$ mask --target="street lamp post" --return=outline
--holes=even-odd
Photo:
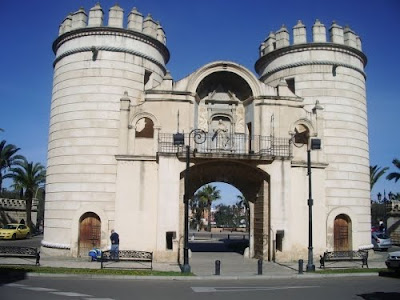
[[[310,144],[307,150],[307,159],[308,181],[309,195],[308,200],[309,220],[309,224],[308,235],[309,239],[308,250],[308,262],[306,267],[306,271],[309,272],[314,272],[315,270],[315,266],[313,262],[313,248],[312,215],[312,208],[313,204],[312,193],[311,167],[311,150],[316,150],[321,149],[321,141],[320,139],[312,138],[314,139],[310,139]]]
[[[385,233],[387,230],[387,215],[388,203],[390,203],[393,196],[394,195],[390,192],[389,191],[388,198],[386,198],[386,192],[384,189],[383,199],[382,199],[382,195],[380,192],[377,194],[378,202],[381,202],[381,199],[383,203],[384,213],[384,222],[383,222]]]
[[[190,169],[190,142],[192,134],[195,134],[193,139],[195,144],[201,144],[205,142],[206,138],[206,134],[203,130],[199,129],[193,129],[189,134],[189,140],[186,146],[186,164],[184,182],[184,194],[183,198],[184,204],[184,263],[181,269],[182,273],[191,273],[191,268],[189,262],[189,250],[188,246],[189,226],[189,202],[188,187],[189,181],[188,181]],[[184,134],[178,133],[173,135],[173,141],[174,145],[184,145]]]
[[[387,203],[386,192],[384,189],[384,196],[383,200],[384,208],[384,222],[385,234],[387,231]]]

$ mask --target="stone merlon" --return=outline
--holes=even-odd
[[[356,35],[354,31],[347,26],[344,29],[333,21],[331,26],[329,29],[329,39],[327,39],[326,26],[317,19],[312,27],[312,43],[331,43],[345,45],[356,49],[362,52],[362,46],[360,37]],[[283,25],[278,31],[270,33],[268,37],[260,44],[259,51],[260,57],[265,55],[274,50],[290,46],[290,34],[287,28]],[[293,35],[293,45],[302,44],[307,44],[307,32],[306,27],[300,19],[292,29]]]
[[[83,8],[81,8],[77,11],[68,15],[61,24],[59,28],[59,36],[71,31],[84,28],[93,27],[97,27],[124,28],[124,10],[120,7],[117,4],[110,8],[108,14],[108,20],[104,22],[104,12],[100,4],[98,3],[89,10],[89,17]],[[142,33],[155,39],[166,45],[166,40],[165,31],[158,21],[155,21],[150,14],[144,19],[143,16],[135,7],[129,13],[127,19],[127,24],[125,29]],[[105,22],[107,26],[104,25]]]

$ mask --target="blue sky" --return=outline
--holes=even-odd
[[[254,65],[258,57],[258,47],[270,31],[277,31],[284,23],[290,30],[300,18],[310,31],[315,19],[319,19],[328,29],[334,19],[340,26],[349,25],[362,39],[364,53],[368,56],[367,72],[367,92],[371,165],[388,166],[394,171],[392,160],[396,157],[400,159],[400,134],[395,131],[394,126],[400,110],[400,100],[397,89],[400,82],[398,75],[400,41],[399,37],[400,21],[400,1],[394,0],[371,1],[359,0],[312,1],[308,0],[299,1],[293,0],[279,1],[253,0],[246,1],[222,0],[144,0],[102,0],[101,4],[105,12],[117,2],[127,13],[135,6],[144,15],[151,13],[153,18],[160,21],[167,35],[167,45],[171,54],[171,60],[167,66],[175,80],[179,80],[207,63],[217,60],[229,60],[240,64],[254,72]],[[1,103],[0,126],[5,132],[0,133],[0,138],[21,148],[21,153],[31,160],[46,164],[48,128],[52,83],[52,64],[54,57],[51,46],[58,33],[58,26],[68,13],[76,11],[82,6],[87,11],[98,1],[86,0],[40,0],[36,1],[26,0],[1,1],[0,33],[2,42],[0,49],[0,99]],[[396,184],[382,179],[373,190],[373,199],[379,191],[400,192],[400,181]],[[236,199],[237,191],[222,187],[224,199]]]

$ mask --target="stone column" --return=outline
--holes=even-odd
[[[119,146],[119,154],[127,154],[128,150],[128,130],[129,120],[130,104],[130,100],[126,91],[123,96],[120,100],[120,115]]]

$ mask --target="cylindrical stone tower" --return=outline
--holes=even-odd
[[[260,47],[260,57],[255,66],[261,81],[269,85],[277,86],[280,80],[285,79],[290,83],[293,92],[304,99],[304,108],[308,111],[323,108],[318,114],[320,127],[314,129],[322,140],[322,152],[312,154],[318,161],[326,165],[325,180],[325,198],[317,201],[325,201],[324,205],[327,215],[327,223],[317,225],[327,227],[327,247],[334,248],[333,237],[328,235],[333,233],[334,220],[343,216],[335,215],[336,211],[345,215],[347,211],[352,211],[356,217],[346,222],[353,222],[353,228],[357,228],[352,237],[354,245],[360,245],[370,240],[370,205],[369,158],[366,94],[366,76],[364,69],[368,60],[362,51],[360,38],[348,27],[342,28],[334,22],[328,31],[330,37],[328,41],[325,26],[317,19],[312,28],[312,42],[307,42],[306,26],[300,21],[293,29],[293,43],[290,44],[289,31],[283,26],[278,32],[270,34]]]
[[[104,12],[98,3],[86,14],[82,8],[76,12],[67,16],[60,26],[59,35],[52,46],[55,54],[53,88],[50,121],[45,215],[46,218],[42,251],[59,255],[77,255],[79,248],[78,236],[86,233],[78,228],[84,219],[92,223],[94,229],[98,218],[98,233],[91,233],[100,239],[103,245],[107,244],[108,232],[114,225],[114,219],[116,188],[116,172],[117,166],[115,155],[124,153],[121,149],[126,141],[120,138],[122,124],[121,119],[122,111],[141,103],[144,90],[158,84],[166,73],[166,65],[169,59],[169,52],[165,44],[165,36],[163,28],[149,16],[145,18],[134,8],[127,18],[127,28],[123,28],[124,20],[124,11],[117,5],[110,9],[108,15],[108,24],[103,24]],[[90,216],[90,211],[96,211],[96,216]]]

